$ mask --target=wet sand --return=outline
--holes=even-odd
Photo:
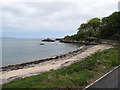
[[[53,58],[45,59],[47,60],[39,63],[34,63],[34,62],[27,64],[29,65],[25,64],[15,65],[17,68],[13,69],[12,66],[10,68],[6,67],[6,69],[1,72],[0,73],[0,78],[2,82],[0,82],[0,84],[3,84],[14,80],[20,78],[22,78],[30,76],[37,75],[44,72],[51,71],[67,66],[68,66],[73,63],[81,60],[97,52],[107,49],[111,48],[111,46],[109,45],[102,44],[100,45],[84,46],[83,46],[72,52],[70,52],[67,54],[59,56],[59,57],[57,56]],[[24,65],[23,67],[20,65]],[[21,67],[23,68],[18,68],[20,67]],[[56,58],[57,57],[59,58]]]

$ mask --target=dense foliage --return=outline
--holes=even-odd
[[[99,34],[101,38],[114,39],[118,39],[119,41],[120,37],[120,12],[116,12],[111,15],[107,17],[104,17],[101,22],[100,33]]]
[[[119,40],[120,38],[120,12],[114,12],[114,13],[107,17],[102,18],[102,20],[101,20],[98,18],[97,17],[92,19],[85,23],[81,24],[79,28],[78,27],[78,31],[77,34],[71,35],[73,36],[68,36],[64,37],[64,40],[80,41],[85,41],[89,40],[89,41],[94,38],[95,40],[95,38],[100,39],[100,38],[103,39],[108,39]]]

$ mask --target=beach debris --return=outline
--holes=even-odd
[[[65,63],[61,64],[61,67],[65,67],[71,64],[73,62],[71,61],[66,61]]]

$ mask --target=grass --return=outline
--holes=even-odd
[[[92,82],[96,79],[103,75],[115,67],[119,65],[120,65],[120,62],[118,62],[118,51],[119,47],[115,47],[113,48],[99,52],[81,61],[79,61],[67,67],[62,68],[54,71],[48,72],[43,73],[39,75],[28,77],[21,79],[15,80],[11,82],[7,83],[1,86],[4,88],[83,88]]]

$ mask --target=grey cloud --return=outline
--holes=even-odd
[[[21,30],[25,31],[27,30],[32,32],[33,31],[40,30],[42,31],[53,30],[57,32],[58,31],[63,31],[65,30],[69,32],[69,31],[77,29],[80,24],[81,23],[86,21],[94,17],[102,17],[112,13],[113,12],[117,9],[115,5],[117,5],[116,1],[112,1],[110,0],[110,2],[108,1],[98,0],[92,0],[91,2],[87,0],[79,2],[42,2],[36,3],[38,2],[32,3],[29,2],[25,3],[26,2],[20,3],[12,3],[3,7],[4,13],[3,20],[4,18],[5,27],[11,26],[12,27],[21,28]]]

